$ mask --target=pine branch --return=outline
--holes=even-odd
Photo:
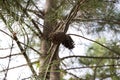
[[[73,70],[78,69],[89,68],[93,68],[100,67],[98,68],[104,67],[106,67],[115,66],[113,67],[117,66],[115,67],[120,66],[120,64],[113,64],[111,65],[105,65],[95,66],[91,66],[79,67],[69,68],[63,69],[66,70]]]
[[[77,55],[73,56],[67,56],[60,59],[62,60],[70,58],[82,58],[95,59],[114,59],[119,60],[120,58],[120,57],[101,57],[89,56],[82,56]]]
[[[96,43],[101,46],[105,48],[114,53],[115,53],[120,56],[120,53],[112,49],[111,49],[108,47],[98,42],[91,39],[89,39],[85,37],[75,34],[69,34],[67,35],[72,35],[77,36],[90,41]]]

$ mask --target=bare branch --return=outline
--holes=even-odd
[[[34,69],[28,56],[26,53],[26,52],[25,48],[24,50],[20,43],[16,35],[13,36],[13,37],[17,44],[20,50],[23,54],[24,58],[26,59],[27,63],[29,66],[33,74],[33,75],[37,76],[37,75]]]
[[[27,66],[29,65],[27,64],[23,64],[21,65],[9,68],[8,70],[12,70],[13,69],[22,67]],[[40,62],[38,61],[33,61],[35,62],[31,62],[31,64],[35,64]],[[5,72],[7,70],[5,69],[4,69],[0,71],[1,72]]]
[[[111,49],[104,45],[98,42],[87,38],[76,34],[69,34],[67,35],[72,35],[77,36],[90,41],[96,43],[101,46],[109,50],[114,53],[115,53],[120,56],[120,53],[115,51],[116,50]]]
[[[16,53],[18,54],[13,54],[2,57],[0,57],[0,59],[4,59],[10,57],[11,55],[11,57],[19,55],[22,55],[22,53]]]
[[[24,7],[17,1],[16,2],[20,7],[21,9],[24,13],[32,22],[34,26],[37,30],[40,36],[42,36],[43,35],[41,31],[35,21],[36,20],[33,20]]]
[[[79,9],[82,4],[83,6],[83,3],[87,0],[82,0],[78,1],[74,7],[72,9],[70,13],[67,17],[65,21],[66,21],[65,26],[64,32],[66,33],[69,27],[69,25],[72,19],[76,16]]]
[[[12,45],[11,46],[9,59],[7,67],[5,74],[5,76],[3,80],[6,80],[9,68],[11,60],[11,56],[14,44],[13,43],[13,39],[12,41]]]
[[[64,72],[76,78],[76,79],[83,80],[85,80],[80,78],[79,77],[72,73],[67,71],[68,70],[63,70]]]
[[[82,56],[76,55],[74,56],[69,56],[61,58],[61,60],[67,59],[70,58],[82,58],[95,59],[114,59],[119,60],[120,58],[120,57],[101,57],[89,56]]]
[[[30,46],[25,44],[25,43],[18,41],[18,42],[27,47],[31,49],[37,53],[38,53],[39,56],[41,53],[35,49]],[[0,29],[1,33],[2,32],[11,38],[14,39],[13,36],[12,36],[6,32]]]
[[[48,59],[49,57],[49,61],[47,65],[47,66],[44,77],[44,80],[46,79],[48,71],[50,68],[50,64],[52,63],[53,59],[54,55],[55,56],[57,49],[58,51],[59,45],[55,44],[51,45],[51,46],[48,51],[48,53],[50,56],[46,58]],[[51,53],[53,54],[50,54]]]
[[[117,66],[115,67],[120,66],[120,64],[114,64],[110,65],[106,65],[96,66],[90,66],[80,67],[68,68],[63,70],[71,70],[78,69],[89,68],[93,68],[100,67],[98,68],[102,67],[106,67],[115,66]]]

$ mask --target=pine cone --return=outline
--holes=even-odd
[[[51,41],[55,44],[59,44],[62,43],[65,47],[69,49],[73,49],[74,47],[74,42],[70,36],[65,34],[64,32],[53,32],[55,33],[51,33],[49,37]]]
[[[65,47],[69,49],[73,49],[74,47],[74,42],[70,36],[68,35],[66,35],[66,37],[64,41],[62,41],[62,43]]]

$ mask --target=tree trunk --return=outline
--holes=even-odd
[[[58,64],[54,64],[54,61],[58,60],[58,48],[59,46],[56,48],[53,46],[53,49],[56,49],[55,52],[54,54],[51,50],[50,53],[48,52],[51,46],[51,43],[48,39],[49,34],[54,30],[52,29],[56,27],[55,26],[56,22],[51,21],[51,19],[49,17],[52,11],[55,6],[56,2],[54,5],[54,0],[46,0],[45,8],[44,12],[45,12],[44,24],[43,31],[43,36],[41,40],[41,49],[40,53],[41,51],[40,62],[39,75],[40,79],[51,80],[60,80],[60,72],[56,72],[56,70],[59,70],[59,62]],[[49,55],[50,57],[53,53],[53,56],[51,57],[52,59],[49,65],[50,58]],[[46,69],[48,68],[48,70],[47,75],[46,73]],[[52,62],[52,66],[51,64]],[[46,77],[44,76],[46,75]],[[49,66],[49,69],[48,67]]]
[[[50,80],[60,80],[60,71],[59,67],[60,63],[58,62],[59,58],[58,54],[59,50],[59,47],[57,47],[56,52],[54,54],[52,62],[53,64],[51,66],[50,76]],[[58,44],[58,46],[59,46],[59,45]]]

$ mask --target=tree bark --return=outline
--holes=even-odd
[[[60,80],[60,69],[59,68],[60,64],[58,60],[59,60],[59,55],[58,57],[59,49],[59,44],[58,47],[57,46],[55,53],[54,51],[54,56],[53,56],[51,68],[50,73],[50,80]]]
[[[48,80],[60,80],[60,72],[56,72],[56,70],[59,70],[59,62],[58,64],[54,64],[54,61],[58,60],[58,51],[58,47],[56,48],[53,46],[54,47],[50,50],[53,50],[53,49],[57,49],[57,50],[55,50],[55,53],[54,53],[51,51],[49,52],[51,53],[48,52],[51,46],[51,43],[48,39],[49,34],[53,31],[53,29],[55,26],[56,22],[51,21],[51,19],[49,17],[51,13],[55,7],[56,3],[55,4],[54,0],[46,0],[45,8],[44,12],[45,12],[44,24],[43,31],[43,36],[41,40],[41,49],[40,53],[41,51],[40,62],[39,75],[40,79],[45,80],[43,79]],[[53,54],[52,58],[51,56],[52,59],[50,63],[50,65],[49,63],[50,58],[48,57],[52,55]],[[49,66],[47,73],[48,74],[46,74],[46,70],[48,66]],[[52,66],[51,64],[52,62]],[[44,76],[46,75],[46,77]]]

